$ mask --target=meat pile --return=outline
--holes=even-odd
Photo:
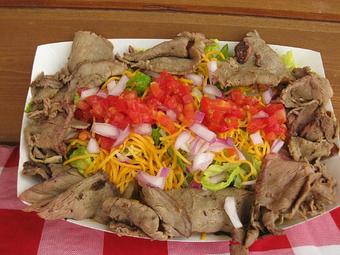
[[[122,60],[132,66],[143,70],[155,72],[159,73],[165,70],[172,74],[181,75],[194,72],[198,66],[201,60],[201,57],[204,52],[205,45],[209,42],[203,34],[198,33],[182,32],[173,39],[169,41],[166,41],[144,51],[135,52],[133,48],[130,53],[125,53]]]
[[[333,94],[332,89],[328,80],[319,76],[314,73],[308,72],[290,84],[281,92],[281,99],[288,111],[288,124],[290,137],[288,146],[290,153],[294,160],[305,160],[313,162],[316,160],[326,158],[336,153],[338,149],[335,143],[339,132],[339,127],[333,112],[326,111],[325,106],[330,100]]]
[[[32,94],[31,109],[27,115],[30,121],[25,130],[25,136],[29,150],[29,156],[31,161],[41,163],[60,163],[65,155],[66,151],[65,141],[77,135],[76,129],[86,129],[89,125],[73,118],[75,108],[73,101],[77,89],[85,87],[98,87],[110,77],[114,75],[121,75],[127,69],[126,65],[114,59],[113,54],[113,46],[108,40],[93,33],[81,31],[75,33],[74,40],[71,52],[67,66],[54,75],[45,75],[42,73],[32,82],[31,87]]]
[[[292,79],[292,76],[285,66],[279,55],[272,49],[265,42],[256,31],[247,33],[244,39],[235,47],[235,58],[230,58],[226,61],[221,63],[216,74],[222,87],[231,86],[246,86],[260,84],[264,84],[274,86],[276,86],[280,83]]]
[[[266,157],[256,183],[255,188],[255,201],[252,208],[251,219],[246,234],[241,241],[245,247],[249,247],[258,237],[262,233],[267,233],[278,234],[282,231],[276,226],[285,220],[294,218],[298,215],[311,216],[315,215],[321,212],[325,206],[334,203],[335,197],[335,193],[334,189],[336,183],[334,179],[325,173],[325,166],[319,162],[313,165],[307,162],[292,160],[283,155],[277,154],[269,154]]]
[[[78,88],[98,87],[110,77],[116,75],[122,75],[128,66],[139,68],[148,72],[161,72],[166,69],[169,73],[180,75],[190,73],[196,70],[203,54],[205,45],[210,43],[203,34],[184,32],[177,35],[174,39],[164,42],[144,51],[137,51],[132,48],[122,56],[113,56],[113,45],[106,39],[90,32],[76,32],[68,63],[61,71],[54,75],[40,74],[31,85],[32,95],[31,110],[28,114],[30,122],[24,132],[29,149],[30,161],[24,163],[23,175],[37,176],[44,181],[21,193],[20,199],[31,204],[24,210],[37,212],[44,219],[58,219],[69,218],[78,220],[90,218],[107,225],[111,231],[119,235],[139,236],[162,240],[174,237],[187,237],[200,232],[210,233],[223,232],[232,235],[234,242],[231,248],[232,254],[246,254],[249,246],[263,233],[280,233],[277,225],[285,219],[291,219],[299,214],[306,216],[318,213],[328,204],[334,202],[335,180],[326,174],[325,166],[319,161],[335,154],[338,149],[335,143],[338,137],[339,128],[333,113],[327,111],[325,107],[333,94],[329,81],[312,72],[307,68],[297,68],[291,71],[287,70],[280,58],[255,31],[249,33],[235,48],[235,56],[219,63],[216,77],[222,86],[244,86],[258,84],[284,87],[280,99],[288,111],[288,152],[284,153],[267,155],[253,190],[229,188],[215,192],[190,188],[166,191],[157,188],[141,187],[132,183],[124,194],[119,194],[102,171],[85,178],[76,169],[62,164],[66,151],[66,141],[76,135],[78,129],[86,129],[89,125],[73,118],[74,108],[73,99]],[[239,229],[234,228],[224,209],[225,197],[234,197],[236,201],[236,208],[244,227]]]

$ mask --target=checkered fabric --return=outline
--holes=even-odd
[[[156,241],[126,237],[119,237],[115,235],[79,226],[62,220],[46,221],[40,218],[34,213],[27,213],[22,211],[23,205],[16,196],[17,169],[19,154],[18,147],[0,146],[0,255],[34,255],[38,254],[59,255],[98,255],[120,254],[129,255],[178,255],[229,254],[229,242],[204,242],[196,243]],[[250,249],[250,255],[340,255],[340,208],[308,222],[296,226],[286,231],[281,236],[267,236],[257,241]]]

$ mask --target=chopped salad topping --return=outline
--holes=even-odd
[[[228,48],[226,44],[220,51],[217,43],[207,46],[197,73],[183,76],[176,76],[164,71],[156,78],[152,78],[139,70],[129,70],[121,77],[111,77],[98,90],[77,91],[80,96],[76,101],[77,109],[75,113],[76,118],[91,124],[89,130],[80,134],[78,139],[74,139],[69,146],[69,159],[65,163],[69,163],[76,167],[85,175],[89,175],[101,169],[107,172],[110,180],[123,192],[130,182],[134,179],[169,190],[186,186],[199,185],[206,189],[215,191],[231,186],[241,188],[257,179],[263,157],[274,147],[274,152],[278,152],[277,141],[285,140],[287,129],[285,107],[280,103],[271,103],[272,95],[268,100],[262,96],[269,89],[264,86],[237,87],[226,90],[221,90],[218,83],[212,79],[213,64],[228,58]],[[165,176],[163,184],[151,184],[162,177],[157,177],[163,167],[169,169],[169,173]],[[78,143],[77,140],[87,144],[93,154],[89,154],[84,146]]]

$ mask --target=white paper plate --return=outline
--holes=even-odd
[[[46,74],[54,74],[66,65],[71,49],[72,42],[60,42],[58,43],[45,44],[37,47],[31,77],[31,82],[35,79],[39,73],[43,72]],[[285,53],[290,50],[292,51],[296,62],[298,66],[310,66],[313,71],[324,77],[325,75],[322,61],[320,53],[312,50],[299,48],[275,45],[270,46],[280,55]],[[20,155],[18,171],[17,190],[18,195],[35,184],[37,183],[33,178],[22,175],[23,163],[28,160],[28,153],[23,131],[29,121],[23,113],[23,117],[20,142]],[[122,53],[127,51],[129,45],[139,48],[149,48],[165,40],[163,39],[110,39],[114,46],[114,53]],[[340,183],[340,171],[337,170],[340,163],[340,157],[339,155],[325,161],[331,175]],[[81,220],[83,221],[67,220],[79,225],[103,231],[108,231],[107,227],[92,220]],[[336,199],[336,204],[328,207],[328,211],[332,210],[340,205],[340,185],[337,185],[336,190],[337,194]],[[228,240],[228,236],[207,235],[207,239],[203,242],[209,241]],[[301,219],[285,222],[284,228],[287,228],[305,222]],[[196,242],[201,242],[199,235],[194,235],[188,239],[175,239],[176,241],[181,240]],[[231,54],[237,42],[221,41],[221,45],[228,43]],[[29,89],[27,96],[25,106],[30,100],[31,94]],[[334,111],[331,102],[327,106],[328,109]]]

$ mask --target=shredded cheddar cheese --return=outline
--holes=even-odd
[[[103,150],[97,155],[87,169],[84,171],[87,176],[92,174],[102,169],[104,171],[108,174],[109,180],[116,185],[120,192],[123,192],[131,181],[136,177],[138,171],[146,172],[152,175],[156,175],[162,167],[169,167],[170,171],[166,181],[165,190],[176,189],[181,187],[185,180],[185,176],[183,171],[177,163],[177,156],[189,163],[173,146],[177,137],[180,132],[168,136],[162,137],[162,142],[165,147],[159,148],[156,147],[151,137],[147,136],[143,136],[132,132],[122,145],[117,148],[112,149],[110,153]],[[117,153],[120,153],[131,159],[127,162],[122,162],[117,158]],[[175,153],[171,157],[167,151],[170,147]],[[73,160],[81,159],[80,157],[76,157],[71,159]],[[65,161],[65,165],[71,162],[71,160]]]

